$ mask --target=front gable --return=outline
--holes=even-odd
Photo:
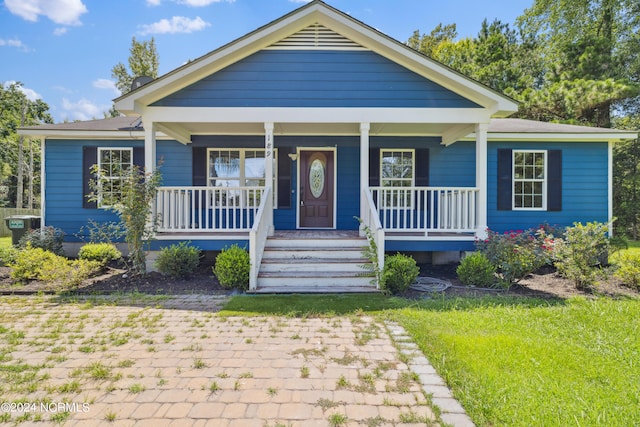
[[[301,42],[295,48],[283,50],[268,49],[257,52],[211,75],[152,104],[152,106],[175,107],[319,107],[438,108],[481,108],[481,106],[450,90],[372,51],[344,49],[335,50],[317,49],[311,50]]]
[[[144,114],[144,108],[161,106],[244,107],[370,107],[383,108],[396,107],[419,108],[475,108],[484,110],[486,118],[508,116],[517,110],[517,104],[510,99],[475,81],[439,63],[318,0],[314,1],[277,20],[152,82],[117,99],[115,108],[126,114]]]

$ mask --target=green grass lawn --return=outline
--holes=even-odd
[[[221,314],[335,315],[359,312],[392,319],[403,325],[451,388],[477,426],[640,426],[640,300],[593,299],[543,300],[517,298],[435,299],[418,302],[380,296],[298,296],[245,296],[233,298]]]

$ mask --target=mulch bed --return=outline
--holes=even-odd
[[[551,268],[543,269],[529,276],[508,291],[495,289],[485,289],[463,286],[459,281],[455,272],[457,264],[437,265],[421,264],[420,276],[445,280],[452,284],[443,294],[448,297],[479,297],[491,295],[520,296],[543,298],[567,298],[575,296],[587,296],[604,295],[614,297],[640,297],[640,293],[636,290],[627,287],[613,277],[600,284],[596,293],[578,290],[570,281],[562,278]],[[123,266],[111,266],[102,275],[86,280],[82,285],[70,292],[75,294],[88,295],[123,293],[134,292],[153,295],[216,294],[230,294],[229,290],[222,288],[212,272],[211,263],[205,261],[189,279],[174,279],[156,272],[152,272],[144,276],[134,276],[126,272]],[[36,281],[25,284],[14,284],[10,276],[10,268],[0,266],[0,295],[20,294],[54,293],[60,290],[54,286]],[[433,293],[410,291],[402,296],[414,299],[431,297]]]

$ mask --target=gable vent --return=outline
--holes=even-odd
[[[333,50],[369,50],[328,28],[320,24],[316,23],[268,47],[268,49],[283,49],[300,50],[304,49]]]

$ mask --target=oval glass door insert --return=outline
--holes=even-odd
[[[324,189],[325,177],[325,165],[320,159],[316,159],[312,161],[309,172],[309,184],[311,193],[315,198],[319,198],[322,194]]]

